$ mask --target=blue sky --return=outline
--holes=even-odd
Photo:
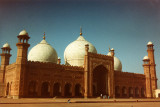
[[[98,53],[103,54],[107,54],[109,46],[115,49],[115,56],[121,60],[122,64],[122,70],[125,72],[143,73],[142,61],[143,57],[147,54],[146,50],[147,50],[146,44],[151,40],[154,44],[155,52],[155,56],[157,75],[158,79],[160,79],[160,0],[13,0],[15,1],[7,0],[0,0],[0,46],[2,47],[4,43],[8,42],[11,46],[12,50],[11,52],[12,56],[10,62],[11,63],[15,62],[16,60],[17,49],[16,45],[17,41],[17,36],[21,30],[25,29],[29,34],[30,38],[29,43],[31,44],[30,49],[41,41],[43,36],[43,32],[46,32],[46,39],[49,44],[58,52],[58,56],[62,58],[62,63],[64,63],[63,55],[65,49],[70,43],[78,38],[79,34],[80,26],[82,26],[84,38],[93,44],[97,48]],[[160,85],[160,81],[158,84]]]

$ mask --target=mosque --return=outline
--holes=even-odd
[[[30,46],[29,42],[28,42],[30,38],[28,33],[24,30],[22,30],[17,37],[19,41],[16,43],[17,49],[17,55],[15,63],[9,64],[10,59],[11,55],[10,53],[11,49],[10,45],[7,43],[3,45],[1,54],[0,77],[0,96],[4,96],[9,98],[13,98],[36,97],[68,97],[89,98],[98,97],[101,95],[105,95],[111,98],[154,98],[157,87],[156,66],[154,58],[154,46],[152,42],[148,42],[147,47],[148,56],[143,57],[143,62],[144,74],[131,73],[127,72],[122,72],[122,63],[115,55],[114,49],[109,49],[108,55],[98,54],[96,48],[82,36],[82,32],[80,29],[80,36],[74,41],[67,46],[64,53],[65,64],[61,64],[61,60],[58,56],[56,51],[46,40],[44,34],[43,40],[31,49],[28,54],[28,49]]]

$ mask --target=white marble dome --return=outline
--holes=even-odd
[[[117,71],[122,71],[122,64],[120,60],[116,57],[114,55],[114,70]],[[107,55],[111,56],[111,52],[110,51]]]
[[[10,45],[7,43],[6,42],[3,46],[3,48],[10,48]]]
[[[85,45],[88,44],[89,44],[89,52],[96,53],[97,53],[97,50],[96,49],[91,43],[84,39],[84,37],[80,35],[77,39],[77,40],[74,41],[67,46],[64,52],[64,58],[66,65],[79,66],[83,66],[84,64],[85,49]]]
[[[50,45],[48,44],[46,40],[42,40],[42,41],[31,49],[28,55],[28,60],[31,61],[46,62],[58,63],[57,62],[58,58],[56,50]]]
[[[27,31],[26,30],[22,30],[19,34],[20,35],[28,35]]]

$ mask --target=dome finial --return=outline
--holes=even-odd
[[[80,36],[82,36],[82,27],[80,25]]]
[[[44,33],[43,36],[44,34],[43,38],[45,41],[45,31]]]
[[[109,48],[109,53],[111,50],[110,49],[110,45]]]

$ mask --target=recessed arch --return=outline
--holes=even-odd
[[[127,97],[127,90],[125,86],[122,88],[122,97]]]
[[[53,89],[53,96],[58,96],[56,97],[61,96],[61,87],[60,82],[59,84],[58,82],[54,84]]]
[[[115,88],[115,97],[120,97],[120,88],[121,87],[117,86]]]
[[[133,97],[133,88],[131,87],[129,87],[129,97]]]
[[[37,89],[36,91],[37,86],[37,82],[35,81],[30,81],[28,87],[28,95],[32,97],[38,96],[37,95]]]
[[[75,85],[75,97],[81,97],[82,95],[81,89],[81,85],[79,83]]]
[[[100,65],[96,66],[93,70],[93,80],[92,93],[93,91],[92,95],[95,97],[96,96],[100,96],[101,94],[104,95],[108,95],[108,70],[103,65]]]
[[[145,90],[142,86],[141,91],[141,97],[145,97]]]
[[[9,93],[9,85],[10,85],[8,81],[6,89],[6,94],[8,97]]]
[[[137,86],[135,89],[135,97],[139,97],[139,88]]]
[[[64,89],[65,93],[65,97],[71,97],[72,93],[72,85],[70,83],[66,83]]]
[[[41,88],[41,96],[44,97],[50,97],[50,89],[49,82],[43,82]]]

